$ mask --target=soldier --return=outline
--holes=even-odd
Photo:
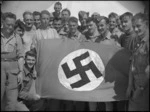
[[[25,62],[23,70],[23,81],[19,88],[19,92],[18,99],[19,100],[17,104],[17,111],[35,111],[44,110],[44,100],[39,98],[41,97],[34,91],[31,89],[35,89],[35,82],[37,75],[35,69],[36,57],[36,53],[32,50],[27,52],[26,53],[25,58]]]
[[[120,22],[120,20],[118,14],[117,14],[113,12],[108,15],[109,21],[109,30],[113,36],[114,35],[117,36],[118,40],[120,37],[123,33],[124,32],[121,32],[119,28]]]
[[[135,48],[133,53],[131,66],[131,70],[129,74],[129,82],[127,92],[127,96],[129,99],[129,111],[149,111],[149,75],[148,71],[149,67],[149,28],[148,23],[149,25],[146,15],[142,14],[143,13],[139,13],[135,15],[132,20],[133,22],[133,27],[138,36],[136,41]]]
[[[57,32],[61,38],[66,38],[68,33],[64,31],[63,25],[62,21],[63,22],[62,18],[58,18],[54,19],[53,25],[54,27],[57,31]]]
[[[135,42],[134,40],[136,39],[136,34],[134,30],[133,31],[132,22],[133,14],[129,12],[125,12],[127,13],[122,14],[120,17],[122,27],[124,34],[121,35],[119,40],[121,47],[123,47],[131,51],[132,52],[134,50]]]
[[[62,17],[62,18],[64,21],[68,20],[71,14],[70,10],[66,8],[64,9],[63,9],[61,13]]]
[[[36,31],[36,40],[45,39],[60,38],[56,30],[52,28],[49,27],[50,15],[50,14],[47,10],[43,10],[42,12],[41,10],[41,25],[39,29],[37,30]]]
[[[86,40],[85,36],[79,32],[77,28],[78,28],[78,19],[75,17],[70,17],[69,22],[68,20],[69,25],[69,29],[68,38],[79,41],[80,42],[82,42]]]
[[[33,12],[34,24],[37,30],[40,26],[41,24],[41,19],[40,12],[36,11]]]
[[[25,32],[22,38],[23,40],[24,50],[25,54],[26,52],[31,50],[32,46],[33,40],[35,37],[35,33],[36,27],[35,29],[34,22],[33,15],[30,11],[26,11],[23,13],[23,17],[25,24]]]
[[[23,22],[19,19],[19,20],[16,21],[14,29],[15,29],[14,33],[18,34],[21,38],[21,40],[23,35],[24,35],[25,30],[25,26]]]
[[[54,6],[54,8],[55,12],[52,12],[52,14],[54,18],[60,18],[61,16],[62,4],[60,2],[56,2]]]
[[[103,16],[99,17],[101,18],[97,18],[97,24],[98,30],[100,34],[99,37],[94,41],[99,43],[102,42],[108,44],[112,44],[116,45],[120,47],[120,45],[117,39],[115,38],[117,37],[113,37],[115,36],[111,34],[109,30],[109,19],[107,17]]]
[[[16,20],[16,15],[12,13],[8,12],[6,13],[5,14],[3,27],[1,30],[1,104],[2,104],[3,97],[5,92],[6,94],[6,106],[5,110],[8,111],[14,111],[16,110],[16,106],[18,94],[18,84],[19,86],[22,82],[23,76],[23,71],[24,55],[22,42],[21,37],[18,36],[20,35],[14,34],[14,28]]]
[[[87,30],[87,28],[86,21],[89,16],[89,12],[81,11],[79,11],[78,15],[80,23],[81,24],[78,28],[78,29],[83,35]]]
[[[99,37],[100,34],[99,33],[97,27],[96,22],[93,18],[89,17],[86,21],[87,27],[88,30],[84,33],[87,40],[89,41],[96,42]]]

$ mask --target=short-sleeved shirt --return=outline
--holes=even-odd
[[[77,30],[73,35],[70,33],[68,33],[68,38],[71,39],[76,40],[80,42],[86,41],[86,39],[84,35],[82,34]]]
[[[45,39],[49,39],[60,38],[60,37],[56,30],[52,28],[48,28],[44,30],[42,29],[40,29],[36,30],[36,39],[38,40]]]
[[[123,47],[131,51],[132,52],[133,52],[135,45],[136,40],[135,42],[135,40],[137,36],[135,32],[133,31],[131,31],[131,32],[123,34],[120,36],[119,42],[121,46],[122,47]]]
[[[21,85],[19,92],[19,98],[22,99],[27,100],[31,100],[34,96],[36,94],[35,90],[33,93],[30,92],[32,88],[32,86],[35,86],[33,84],[36,78],[36,74],[35,69],[34,69],[30,71],[24,66],[23,71],[23,83]]]
[[[20,36],[18,35],[13,33],[9,38],[6,38],[3,34],[1,31],[1,52],[2,54],[5,53],[14,53],[15,55],[15,57],[13,55],[12,58],[18,57],[24,57],[24,51],[22,41]],[[3,58],[3,56],[3,55],[0,56],[2,56],[1,58]],[[5,58],[7,57],[4,57],[4,59]]]

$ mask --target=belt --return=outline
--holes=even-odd
[[[17,61],[19,60],[15,58],[11,59],[12,58],[9,59],[5,58],[1,58],[1,61],[6,62],[7,61],[8,62]]]

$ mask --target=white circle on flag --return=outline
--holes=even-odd
[[[102,82],[104,79],[103,75],[105,70],[105,67],[102,61],[102,60],[98,54],[94,51],[87,49],[81,49],[74,51],[69,54],[63,58],[59,65],[58,72],[58,77],[61,84],[65,87],[70,90],[79,91],[89,91],[93,90],[99,86]],[[76,86],[74,86],[72,85],[76,83]],[[69,71],[70,72],[65,72],[65,71]],[[100,75],[95,75],[98,74]],[[96,71],[98,72],[95,72]]]

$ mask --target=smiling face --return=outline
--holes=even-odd
[[[25,64],[29,69],[33,68],[36,62],[36,61],[35,57],[31,56],[28,55],[25,60]]]
[[[112,29],[116,28],[117,26],[117,22],[116,18],[109,18],[109,28]]]
[[[105,19],[102,19],[97,25],[99,33],[101,34],[105,34],[105,32],[107,32],[109,25],[107,24],[106,23]]]
[[[37,27],[35,28],[39,28],[41,24],[40,15],[35,15],[34,18],[34,25]]]
[[[136,32],[138,36],[141,36],[145,34],[143,33],[145,33],[147,29],[147,25],[146,22],[145,22],[141,19],[136,19],[133,23],[133,28],[135,32]]]
[[[32,28],[32,27],[34,23],[33,15],[29,14],[26,14],[24,17],[24,21],[27,28]]]
[[[121,23],[123,31],[126,32],[130,31],[132,28],[132,21],[130,17],[128,16],[126,16],[122,18]]]

